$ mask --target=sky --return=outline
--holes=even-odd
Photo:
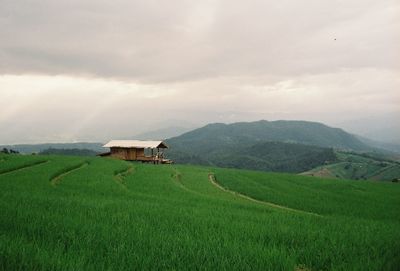
[[[205,0],[201,1],[179,0],[158,1],[154,0],[85,0],[0,0],[0,144],[52,142],[100,141],[133,136],[147,131],[171,126],[198,127],[206,123],[288,119],[318,121],[375,139],[400,142],[400,59],[400,2],[396,0],[282,0],[278,1],[264,0]]]

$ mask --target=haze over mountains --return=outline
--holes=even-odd
[[[342,121],[335,124],[335,126],[340,127],[351,133],[367,138],[371,140],[386,143],[400,144],[400,123],[399,118],[400,114],[397,112],[393,112],[389,114],[375,115],[362,118],[357,118],[352,120]]]
[[[129,137],[142,140],[157,139],[167,139],[168,143],[176,150],[192,151],[198,153],[206,152],[222,146],[248,146],[269,141],[310,145],[322,147],[356,151],[371,151],[375,148],[388,149],[396,152],[396,144],[383,143],[351,134],[339,128],[333,128],[321,123],[306,121],[290,121],[286,120],[274,121],[261,120],[253,122],[239,122],[230,124],[218,123],[212,123],[200,128],[194,129],[183,126],[168,127],[155,130]],[[31,144],[3,145],[2,147],[13,147],[16,149],[27,153],[39,151],[49,147],[56,148],[72,148],[89,149],[97,151],[103,150],[101,146],[103,142],[78,142],[76,143],[53,143]]]
[[[179,136],[185,133],[190,131],[192,129],[188,127],[178,126],[169,126],[171,127],[162,128],[138,134],[131,137],[140,140],[161,139],[166,139]]]

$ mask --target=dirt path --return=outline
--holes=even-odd
[[[35,163],[30,164],[18,167],[18,168],[11,169],[4,172],[0,173],[0,175],[3,175],[20,171],[26,169],[41,165],[47,163],[51,162],[48,160],[44,161],[39,161]]]
[[[54,177],[50,180],[50,183],[54,186],[56,186],[60,184],[62,178],[63,178],[67,175],[73,172],[83,168],[89,165],[89,164],[90,163],[86,162],[82,164],[81,165],[69,170],[62,173]]]
[[[221,190],[244,199],[257,203],[271,207],[280,209],[293,212],[321,217],[323,217],[322,216],[316,213],[309,212],[301,210],[295,209],[280,205],[269,202],[258,200],[245,195],[225,188],[219,184],[218,184],[216,180],[215,175],[210,173],[208,176],[210,182],[215,186]]]

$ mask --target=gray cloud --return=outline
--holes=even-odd
[[[325,122],[329,124],[354,123],[359,119],[377,119],[381,116],[390,116],[391,122],[400,116],[400,83],[398,75],[400,71],[400,15],[400,3],[395,0],[331,0],[281,1],[259,0],[244,1],[212,0],[197,1],[181,0],[158,1],[50,0],[0,0],[0,142],[96,140],[133,135],[163,124],[187,121],[196,125],[217,121],[226,122],[266,119],[305,119]]]
[[[282,76],[295,76],[303,74],[330,72],[337,69],[371,67],[398,69],[400,64],[395,58],[399,56],[395,47],[400,41],[399,28],[399,5],[397,1],[367,1],[353,0],[319,1],[315,0],[301,1],[273,1],[257,0],[245,2],[241,1],[147,1],[16,1],[2,0],[0,12],[1,57],[0,72],[5,73],[31,73],[90,75],[148,82],[195,80],[213,77],[226,76],[272,74]]]

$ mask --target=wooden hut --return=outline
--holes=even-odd
[[[137,161],[159,163],[171,163],[170,159],[165,159],[162,150],[169,147],[162,141],[151,141],[129,140],[112,140],[102,147],[110,148],[110,152],[102,154],[100,156],[110,156],[118,159],[132,161]]]

